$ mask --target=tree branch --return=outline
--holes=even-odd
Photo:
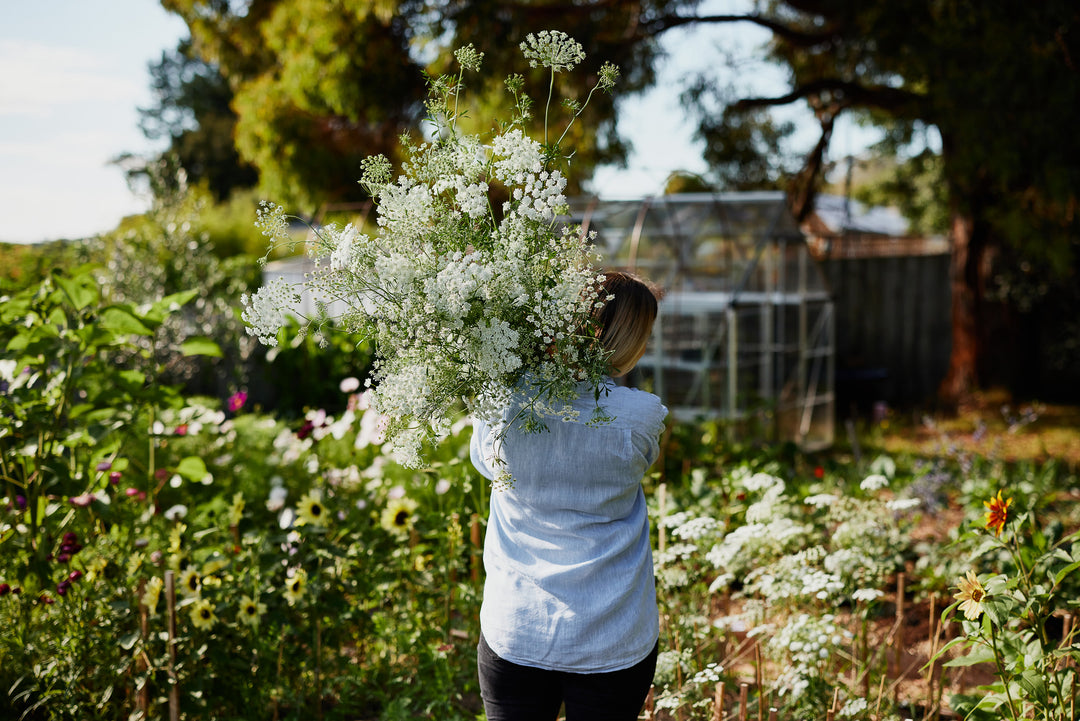
[[[714,24],[745,22],[751,23],[767,29],[792,44],[801,47],[809,47],[829,41],[836,35],[833,31],[810,33],[761,15],[751,14],[727,15],[685,16],[672,14],[659,17],[644,23],[645,35],[657,35],[669,29],[697,23]]]
[[[822,78],[798,85],[785,95],[770,97],[742,98],[732,105],[732,110],[741,111],[757,108],[783,106],[797,101],[828,94],[832,96],[831,103],[840,102],[847,106],[855,106],[885,110],[898,115],[906,115],[909,107],[920,104],[923,97],[910,91],[881,85],[865,86],[855,82],[833,78]]]

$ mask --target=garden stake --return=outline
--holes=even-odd
[[[774,707],[770,707],[769,712],[769,721],[777,721],[778,708]]]
[[[654,696],[655,686],[651,685],[645,701],[645,718],[650,721],[653,719],[654,709]]]
[[[927,667],[927,675],[926,679],[928,699],[927,697],[928,706],[927,717],[933,711],[934,692],[933,681],[934,675],[935,659],[937,644],[937,632],[939,629],[935,627],[936,594],[931,594],[930,598],[928,628],[931,640],[930,661]]]
[[[165,571],[165,585],[168,621],[168,643],[169,653],[168,676],[170,684],[168,701],[170,721],[179,721],[179,693],[178,682],[175,668],[176,664],[176,601],[174,572],[170,569]]]
[[[874,714],[875,718],[880,718],[880,708],[884,689],[885,679],[886,677],[884,673],[881,678],[879,683],[879,687],[875,709]]]
[[[832,702],[830,709],[830,715],[834,715],[838,712],[839,695],[840,687],[836,687],[834,690]]]
[[[893,687],[895,704],[899,707],[899,683],[905,674],[901,667],[903,639],[904,605],[905,573],[899,572],[897,578],[896,605],[896,630],[893,638],[896,673],[897,677]]]
[[[758,691],[758,721],[764,721],[764,709],[765,705],[764,690],[764,684],[762,662],[762,657],[759,642],[755,646],[755,674]]]
[[[724,703],[724,691],[725,685],[722,681],[716,684],[714,695],[714,703],[712,721],[723,721]]]
[[[744,682],[740,684],[740,721],[747,721],[748,717],[748,684]]]
[[[474,513],[471,519],[470,538],[474,548],[472,559],[471,577],[474,584],[479,582],[480,576],[480,568],[479,551],[481,548],[481,539],[479,514]]]
[[[658,499],[657,503],[658,507],[658,551],[662,556],[666,547],[666,529],[664,524],[664,520],[666,515],[666,483],[663,482],[659,484],[657,491]]]

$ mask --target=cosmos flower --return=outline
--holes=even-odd
[[[210,601],[205,599],[200,598],[193,604],[190,612],[193,625],[197,628],[202,630],[206,630],[212,627],[217,621],[214,608]]]
[[[248,398],[247,392],[243,391],[238,391],[228,398],[227,404],[228,410],[233,413],[235,413],[243,408]]]
[[[985,517],[985,528],[988,530],[993,530],[996,537],[1000,535],[1008,519],[1008,509],[1014,499],[1011,498],[1002,500],[1000,489],[997,496],[983,503],[987,510]]]
[[[972,570],[968,570],[965,579],[961,579],[958,584],[959,591],[953,597],[961,602],[959,608],[968,620],[977,620],[983,611],[982,603],[987,593]]]

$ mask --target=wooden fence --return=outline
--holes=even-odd
[[[827,278],[835,302],[836,326],[837,412],[842,415],[865,411],[879,401],[894,406],[910,406],[932,399],[947,369],[951,346],[949,266],[950,255],[937,252],[932,254],[870,255],[828,254],[818,260]]]

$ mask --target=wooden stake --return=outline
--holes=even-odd
[[[905,572],[899,572],[897,579],[896,604],[896,624],[897,628],[894,638],[894,646],[896,670],[898,675],[902,675],[901,665],[903,640],[904,636],[903,631],[903,626],[905,606]]]
[[[747,721],[748,717],[748,684],[744,682],[740,684],[740,694],[739,698],[740,708],[740,721]]]
[[[177,655],[176,646],[176,600],[175,577],[174,573],[171,569],[165,571],[164,577],[167,609],[167,615],[169,660],[167,672],[170,686],[168,695],[169,717],[170,721],[179,721],[180,716],[179,709],[179,687],[175,668]]]
[[[148,619],[149,611],[143,602],[146,582],[141,579],[137,587],[139,616],[140,638],[144,645],[148,637]],[[149,719],[149,688],[145,679],[139,682],[137,690],[137,708],[141,719]],[[140,656],[136,666],[139,672],[147,672],[148,666],[145,648],[139,647]]]
[[[758,692],[758,721],[764,721],[764,712],[765,706],[763,668],[762,657],[759,642],[755,646],[755,673]]]
[[[774,707],[770,707],[769,712],[769,721],[777,721],[778,715],[778,709]]]
[[[840,689],[838,687],[834,689],[832,703],[830,709],[830,715],[834,715],[838,712],[839,697],[839,693]]]
[[[657,490],[658,502],[658,519],[657,523],[658,531],[658,550],[659,554],[663,554],[666,547],[666,528],[664,522],[666,515],[666,483],[660,483]]]
[[[479,514],[474,513],[471,519],[470,536],[471,542],[474,548],[473,560],[471,572],[472,581],[477,584],[480,579],[480,550],[482,547]]]
[[[650,721],[654,718],[654,698],[655,686],[650,686],[650,688],[646,698],[645,707],[645,718]]]
[[[880,709],[883,693],[886,676],[883,674],[880,680],[879,687],[875,709],[875,713],[874,714],[875,718],[880,718]]]
[[[721,681],[715,686],[713,712],[712,721],[723,721],[724,707],[724,697],[725,683]]]

